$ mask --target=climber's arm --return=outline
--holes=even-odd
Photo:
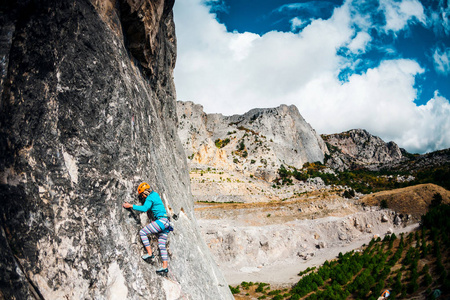
[[[149,197],[148,196],[144,204],[144,205],[141,206],[137,205],[132,205],[132,207],[135,211],[136,210],[143,212],[146,212],[151,208],[152,204],[152,203]]]

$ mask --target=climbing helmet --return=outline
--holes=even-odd
[[[143,182],[138,186],[138,190],[137,190],[139,195],[143,192],[148,189],[150,189],[150,185],[148,183],[144,182]]]

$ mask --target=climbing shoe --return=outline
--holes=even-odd
[[[168,268],[161,268],[157,270],[156,269],[156,273],[160,275],[166,275],[168,272]]]
[[[155,256],[152,254],[151,256],[148,254],[143,255],[141,256],[143,260],[147,261],[148,262],[152,261]]]

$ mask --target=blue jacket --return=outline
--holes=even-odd
[[[147,197],[145,200],[144,204],[142,206],[134,205],[133,204],[133,209],[136,210],[143,212],[147,212],[150,208],[154,216],[157,219],[165,217],[168,218],[167,213],[163,203],[159,195],[159,194],[154,191],[152,191]]]

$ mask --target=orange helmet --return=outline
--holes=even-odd
[[[142,182],[138,187],[137,192],[138,190],[138,194],[140,194],[145,191],[145,190],[150,189],[150,185],[148,183],[144,182]]]

